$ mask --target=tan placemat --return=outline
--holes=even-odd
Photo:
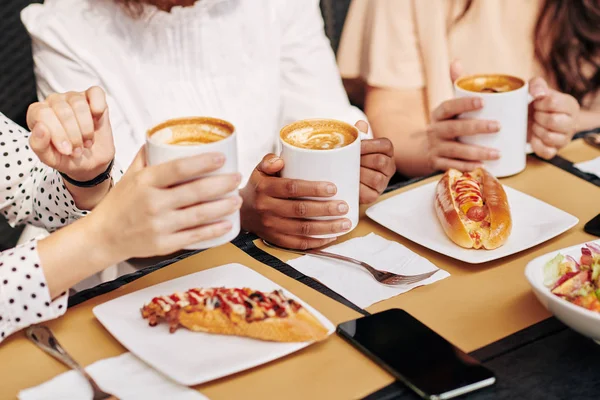
[[[577,163],[591,160],[597,157],[600,157],[600,149],[594,147],[588,144],[582,139],[577,139],[560,151],[558,155],[573,163]]]
[[[435,284],[419,288],[371,306],[366,311],[375,312],[397,307],[405,309],[465,351],[473,351],[534,324],[550,316],[534,297],[524,276],[524,268],[529,260],[551,251],[594,239],[583,231],[583,224],[598,213],[599,188],[554,166],[531,157],[526,171],[516,176],[504,179],[503,183],[577,216],[580,221],[577,226],[560,236],[526,251],[495,261],[478,265],[467,264],[445,256],[418,245],[377,224],[364,215],[365,207],[361,209],[361,220],[355,231],[338,239],[342,241],[373,232],[387,239],[397,241],[451,273],[451,277]],[[284,261],[299,257],[293,254],[267,248],[257,240],[256,245]],[[435,177],[383,196],[380,201],[403,192],[439,179]]]
[[[270,398],[303,399],[315,397],[326,398],[360,398],[392,382],[393,378],[338,337],[333,335],[327,341],[312,346],[274,362],[197,387],[201,392],[213,399],[248,398]],[[47,324],[70,354],[84,366],[101,359],[116,356],[126,351],[102,326],[92,315],[93,307],[106,301],[149,286],[195,272],[234,262],[248,266],[294,293],[317,309],[335,324],[361,316],[358,313],[255,260],[231,244],[223,246],[203,252],[143,277],[110,293],[97,297],[70,309],[65,316]],[[68,369],[37,348],[20,333],[13,336],[0,345],[0,398],[14,398],[19,390],[40,384]]]

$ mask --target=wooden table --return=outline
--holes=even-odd
[[[284,394],[286,399],[329,398],[355,398],[363,396],[393,382],[393,378],[337,336],[333,335],[328,340],[263,366],[200,386],[199,390],[211,399],[231,399],[235,398],[268,399],[280,397]],[[181,276],[232,262],[240,263],[253,269],[300,297],[321,312],[335,324],[362,316],[354,311],[263,264],[250,257],[233,245],[229,244],[203,252],[148,275],[113,292],[100,296],[70,309],[64,317],[47,323],[67,351],[84,366],[105,358],[116,356],[127,351],[102,326],[92,314],[93,307],[109,300],[146,287]],[[26,339],[22,333],[10,338],[0,346],[0,399],[15,398],[19,390],[40,384],[68,369],[44,353]]]
[[[576,163],[587,161],[595,158],[600,156],[600,149],[594,147],[588,144],[582,139],[577,139],[570,144],[558,153],[560,154],[558,155],[571,162]]]
[[[540,306],[529,289],[523,274],[526,263],[540,254],[593,239],[582,231],[583,224],[597,213],[599,188],[547,163],[531,158],[527,170],[517,176],[506,179],[502,182],[579,217],[580,222],[575,228],[560,236],[534,248],[500,260],[475,266],[462,263],[419,246],[374,223],[364,216],[363,207],[359,226],[340,241],[374,232],[386,238],[400,242],[453,274],[448,279],[375,304],[367,310],[373,312],[401,306],[466,351],[477,349],[548,317],[548,313]],[[359,398],[393,382],[393,378],[335,335],[328,340],[276,361],[199,387],[199,391],[214,399],[283,397],[292,399],[321,398]],[[304,299],[336,324],[360,316],[355,311],[255,260],[230,243],[191,257],[148,275],[115,291],[102,295],[70,309],[65,316],[48,324],[66,349],[84,365],[109,357],[118,355],[126,351],[93,317],[92,307],[130,292],[187,274],[232,262],[241,263],[259,272]],[[16,334],[0,346],[0,398],[14,398],[18,391],[42,383],[67,369],[27,341],[23,334]],[[284,261],[296,257],[287,253],[264,249]],[[385,198],[437,179],[431,179],[389,194]]]
[[[579,223],[569,231],[543,244],[517,254],[495,261],[477,265],[463,263],[427,249],[400,236],[365,217],[363,206],[360,223],[354,231],[338,240],[339,242],[373,232],[387,239],[397,241],[451,273],[451,277],[431,285],[418,288],[409,292],[375,304],[366,310],[372,313],[392,308],[403,308],[463,350],[469,352],[489,344],[551,316],[535,298],[524,276],[524,268],[529,261],[548,252],[594,239],[595,238],[583,231],[583,225],[600,211],[600,190],[595,186],[547,163],[531,157],[526,171],[516,176],[504,179],[503,183],[568,212],[579,218]],[[257,246],[284,261],[298,257],[297,255],[268,248],[258,241]],[[439,179],[434,177],[383,196],[380,201],[392,196]]]

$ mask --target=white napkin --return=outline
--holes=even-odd
[[[584,162],[574,164],[575,167],[584,172],[596,175],[596,176],[600,177],[600,157],[597,157],[597,158]]]
[[[304,274],[319,281],[361,308],[367,307],[375,303],[408,291],[416,287],[430,284],[450,276],[448,272],[441,270],[426,280],[410,285],[388,286],[376,282],[368,272],[360,267],[346,262],[307,255],[288,262],[293,267]],[[354,258],[367,263],[377,269],[405,275],[415,275],[435,270],[436,266],[426,259],[418,255],[399,243],[387,240],[376,234],[372,233],[366,236],[352,239],[338,245],[328,247],[325,251]]]
[[[112,394],[121,400],[140,399],[200,400],[208,399],[198,392],[173,382],[150,367],[130,353],[125,353],[123,355],[98,361],[86,368],[87,372],[91,375],[101,388],[107,392]],[[39,400],[44,399],[79,400],[92,399],[93,391],[83,376],[76,371],[68,371],[38,386],[21,391],[17,397],[21,400]]]

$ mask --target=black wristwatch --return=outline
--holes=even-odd
[[[69,183],[75,186],[83,188],[91,188],[96,186],[102,183],[107,180],[111,178],[111,172],[114,162],[114,158],[109,164],[106,170],[102,173],[96,177],[91,180],[85,181],[78,181],[71,178],[67,175],[61,172],[59,172],[63,179]]]

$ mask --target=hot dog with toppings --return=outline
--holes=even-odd
[[[483,168],[479,168],[471,172],[465,173],[452,169],[448,170],[437,185],[435,197],[435,208],[437,216],[445,232],[451,240],[461,247],[479,249],[494,249],[503,245],[509,237],[512,227],[512,220],[509,206],[505,191],[499,181]]]

